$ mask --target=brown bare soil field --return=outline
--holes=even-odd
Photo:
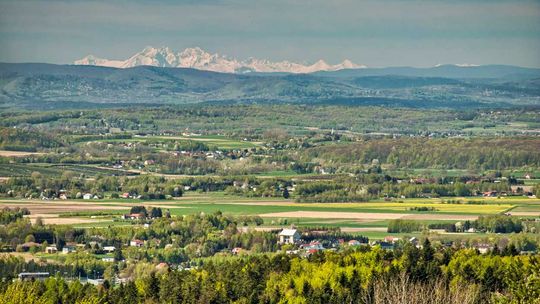
[[[94,223],[104,221],[101,219],[96,219],[76,217],[59,217],[59,214],[33,214],[29,216],[31,222],[34,223],[38,217],[41,217],[45,225],[46,224],[53,224],[64,225],[81,224]]]
[[[419,220],[457,220],[455,221],[464,220],[474,220],[478,219],[478,215],[464,215],[444,214],[415,214],[411,215],[407,215],[401,218],[404,218],[402,219]]]
[[[37,152],[16,151],[0,150],[0,156],[3,157],[23,157],[33,155],[41,155],[46,153]]]
[[[271,213],[259,214],[259,216],[264,217],[280,217],[303,218],[314,218],[337,219],[361,219],[359,220],[368,219],[378,220],[393,219],[398,219],[411,214],[402,214],[382,213],[342,212],[330,212],[308,211],[295,211],[291,212],[281,212]]]
[[[12,204],[3,202],[0,205],[0,207],[6,207],[15,208],[13,207],[27,208],[32,215],[37,214],[54,214],[70,212],[89,211],[116,210],[124,210],[131,208],[127,206],[112,206],[100,205],[89,203],[75,204],[71,204],[54,202],[32,203],[16,203]]]
[[[346,233],[363,232],[387,232],[387,228],[385,227],[341,227],[341,231]]]
[[[521,211],[515,212],[511,211],[510,214],[514,216],[540,216],[540,212],[538,211]]]

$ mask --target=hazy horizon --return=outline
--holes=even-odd
[[[347,59],[371,67],[405,66],[430,67],[439,64],[501,64],[540,68],[540,1],[497,0],[451,1],[392,0],[374,1],[271,1],[222,1],[218,0],[188,1],[84,1],[44,0],[20,1],[0,1],[0,62],[37,62],[67,64],[90,54],[106,59],[125,59],[148,46],[161,47],[165,46],[177,51],[190,47],[199,47],[207,51],[241,59],[252,57],[277,61],[285,60],[306,63],[312,63],[320,59],[335,64]]]

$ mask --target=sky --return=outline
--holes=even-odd
[[[108,59],[125,59],[147,46],[167,46],[175,50],[198,46],[212,53],[216,52],[241,59],[250,57],[311,63],[322,58],[333,65],[345,59],[372,67],[403,66],[429,67],[438,64],[462,63],[477,64],[506,64],[540,68],[540,0],[372,0],[368,1],[354,0],[164,0],[88,0],[0,0],[0,62],[29,62],[70,63],[89,54]]]

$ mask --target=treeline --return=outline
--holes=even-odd
[[[66,171],[59,178],[44,176],[36,171],[29,177],[16,177],[10,178],[5,182],[0,184],[0,195],[12,197],[59,199],[82,199],[84,194],[87,193],[103,198],[106,192],[112,198],[118,198],[120,194],[127,193],[130,198],[137,197],[144,199],[165,199],[168,197],[178,197],[183,195],[183,186],[175,180],[168,180],[163,177],[155,177],[147,175],[132,178],[109,176],[99,176],[95,179],[87,179],[82,177],[74,172]]]
[[[496,215],[489,215],[487,216],[481,216],[474,222],[473,227],[489,232],[496,233],[518,233],[524,230],[524,225],[523,220],[519,218],[514,216]]]
[[[222,166],[219,162],[215,160],[205,159],[200,159],[188,157],[183,157],[179,158],[168,155],[159,155],[155,158],[162,173],[171,174],[199,175],[214,174],[221,170]]]
[[[28,209],[26,208],[21,208],[17,207],[13,208],[5,207],[0,211],[0,225],[5,225],[15,221],[19,219],[23,218],[24,215],[29,215],[30,213]]]
[[[499,125],[509,122],[537,122],[537,109],[501,110],[496,114],[489,111],[470,110],[462,111],[381,107],[373,106],[302,105],[270,104],[266,103],[222,105],[222,103],[210,105],[193,104],[180,107],[159,107],[155,108],[137,107],[125,107],[117,109],[107,109],[75,111],[54,111],[10,112],[0,116],[0,125],[9,126],[32,124],[41,124],[48,129],[59,128],[68,125],[71,129],[99,133],[105,131],[108,126],[145,133],[173,132],[189,128],[191,132],[206,134],[223,134],[237,138],[262,138],[269,129],[282,128],[291,135],[306,134],[306,127],[316,127],[322,130],[350,130],[354,132],[365,133],[382,132],[392,134],[406,134],[423,135],[434,134],[455,135],[470,132],[462,130],[466,128]],[[507,130],[505,134],[512,135],[518,132]],[[488,128],[486,133],[495,133]],[[323,117],[324,119],[313,119]]]
[[[480,138],[467,139],[445,138],[432,139],[428,138],[400,138],[396,139],[369,139],[346,145],[328,145],[306,149],[304,153],[305,162],[314,158],[323,159],[327,162],[354,163],[366,164],[378,159],[379,163],[392,165],[398,168],[429,168],[452,169],[494,169],[498,170],[525,166],[536,167],[540,166],[540,140],[536,138],[492,138],[488,139]]]
[[[41,282],[1,281],[0,286],[0,302],[5,303],[254,303],[441,303],[469,304],[478,303],[540,303],[540,256],[514,256],[480,255],[473,250],[436,249],[428,242],[424,242],[421,250],[409,244],[402,251],[386,252],[377,248],[364,248],[340,253],[332,252],[317,253],[306,259],[291,255],[261,255],[209,259],[197,268],[187,271],[168,270],[162,271],[154,267],[141,267],[133,280],[113,288],[108,280],[101,286],[83,285],[77,281],[69,283],[58,277]]]
[[[41,112],[31,111],[29,112],[6,113],[0,117],[0,125],[7,127],[15,126],[21,124],[37,124],[48,123],[57,121],[61,119],[76,119],[81,117],[81,111],[69,111],[57,112],[59,111]]]
[[[518,233],[522,232],[535,233],[540,233],[540,223],[533,220],[525,220],[519,217],[494,214],[496,215],[490,215],[480,216],[477,220],[452,223],[434,223],[430,224],[426,227],[419,222],[418,221],[398,219],[390,220],[388,224],[388,232],[393,233],[408,233],[421,231],[426,228],[433,229],[443,229],[447,232],[466,232],[472,228],[479,231],[491,233]]]
[[[428,225],[428,229],[443,229],[447,232],[466,232],[472,229],[483,232],[494,233],[518,233],[522,232],[531,233],[540,233],[540,222],[538,222],[533,219],[524,219],[519,217],[494,214],[496,215],[490,215],[480,216],[477,220],[452,223],[433,223]]]
[[[414,220],[394,219],[395,220],[390,220],[388,223],[387,231],[390,233],[408,233],[422,231],[423,227],[422,223],[419,222]]]
[[[23,151],[34,152],[41,148],[54,148],[62,146],[62,142],[50,135],[45,134],[33,131],[25,130],[18,128],[10,128],[0,127],[0,149],[18,151]]]
[[[365,176],[372,176],[375,174],[362,174],[352,178],[337,178],[330,181],[322,182],[318,181],[299,183],[294,193],[296,201],[301,202],[361,202],[382,197],[393,198],[406,197],[404,198],[435,197],[474,196],[489,191],[494,191],[496,195],[507,194],[511,192],[511,186],[508,181],[496,183],[484,182],[466,183],[440,180],[438,181],[423,181],[423,183],[418,183],[413,180],[398,180],[389,176],[379,175],[380,179],[374,178],[365,178]],[[457,201],[450,201],[447,203],[457,203]],[[466,202],[472,204],[475,202]]]

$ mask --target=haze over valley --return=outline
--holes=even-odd
[[[540,4],[538,0],[429,0],[231,0],[112,0],[106,1],[2,0],[0,8],[0,303],[12,304],[218,304],[349,303],[376,304],[540,304]]]

